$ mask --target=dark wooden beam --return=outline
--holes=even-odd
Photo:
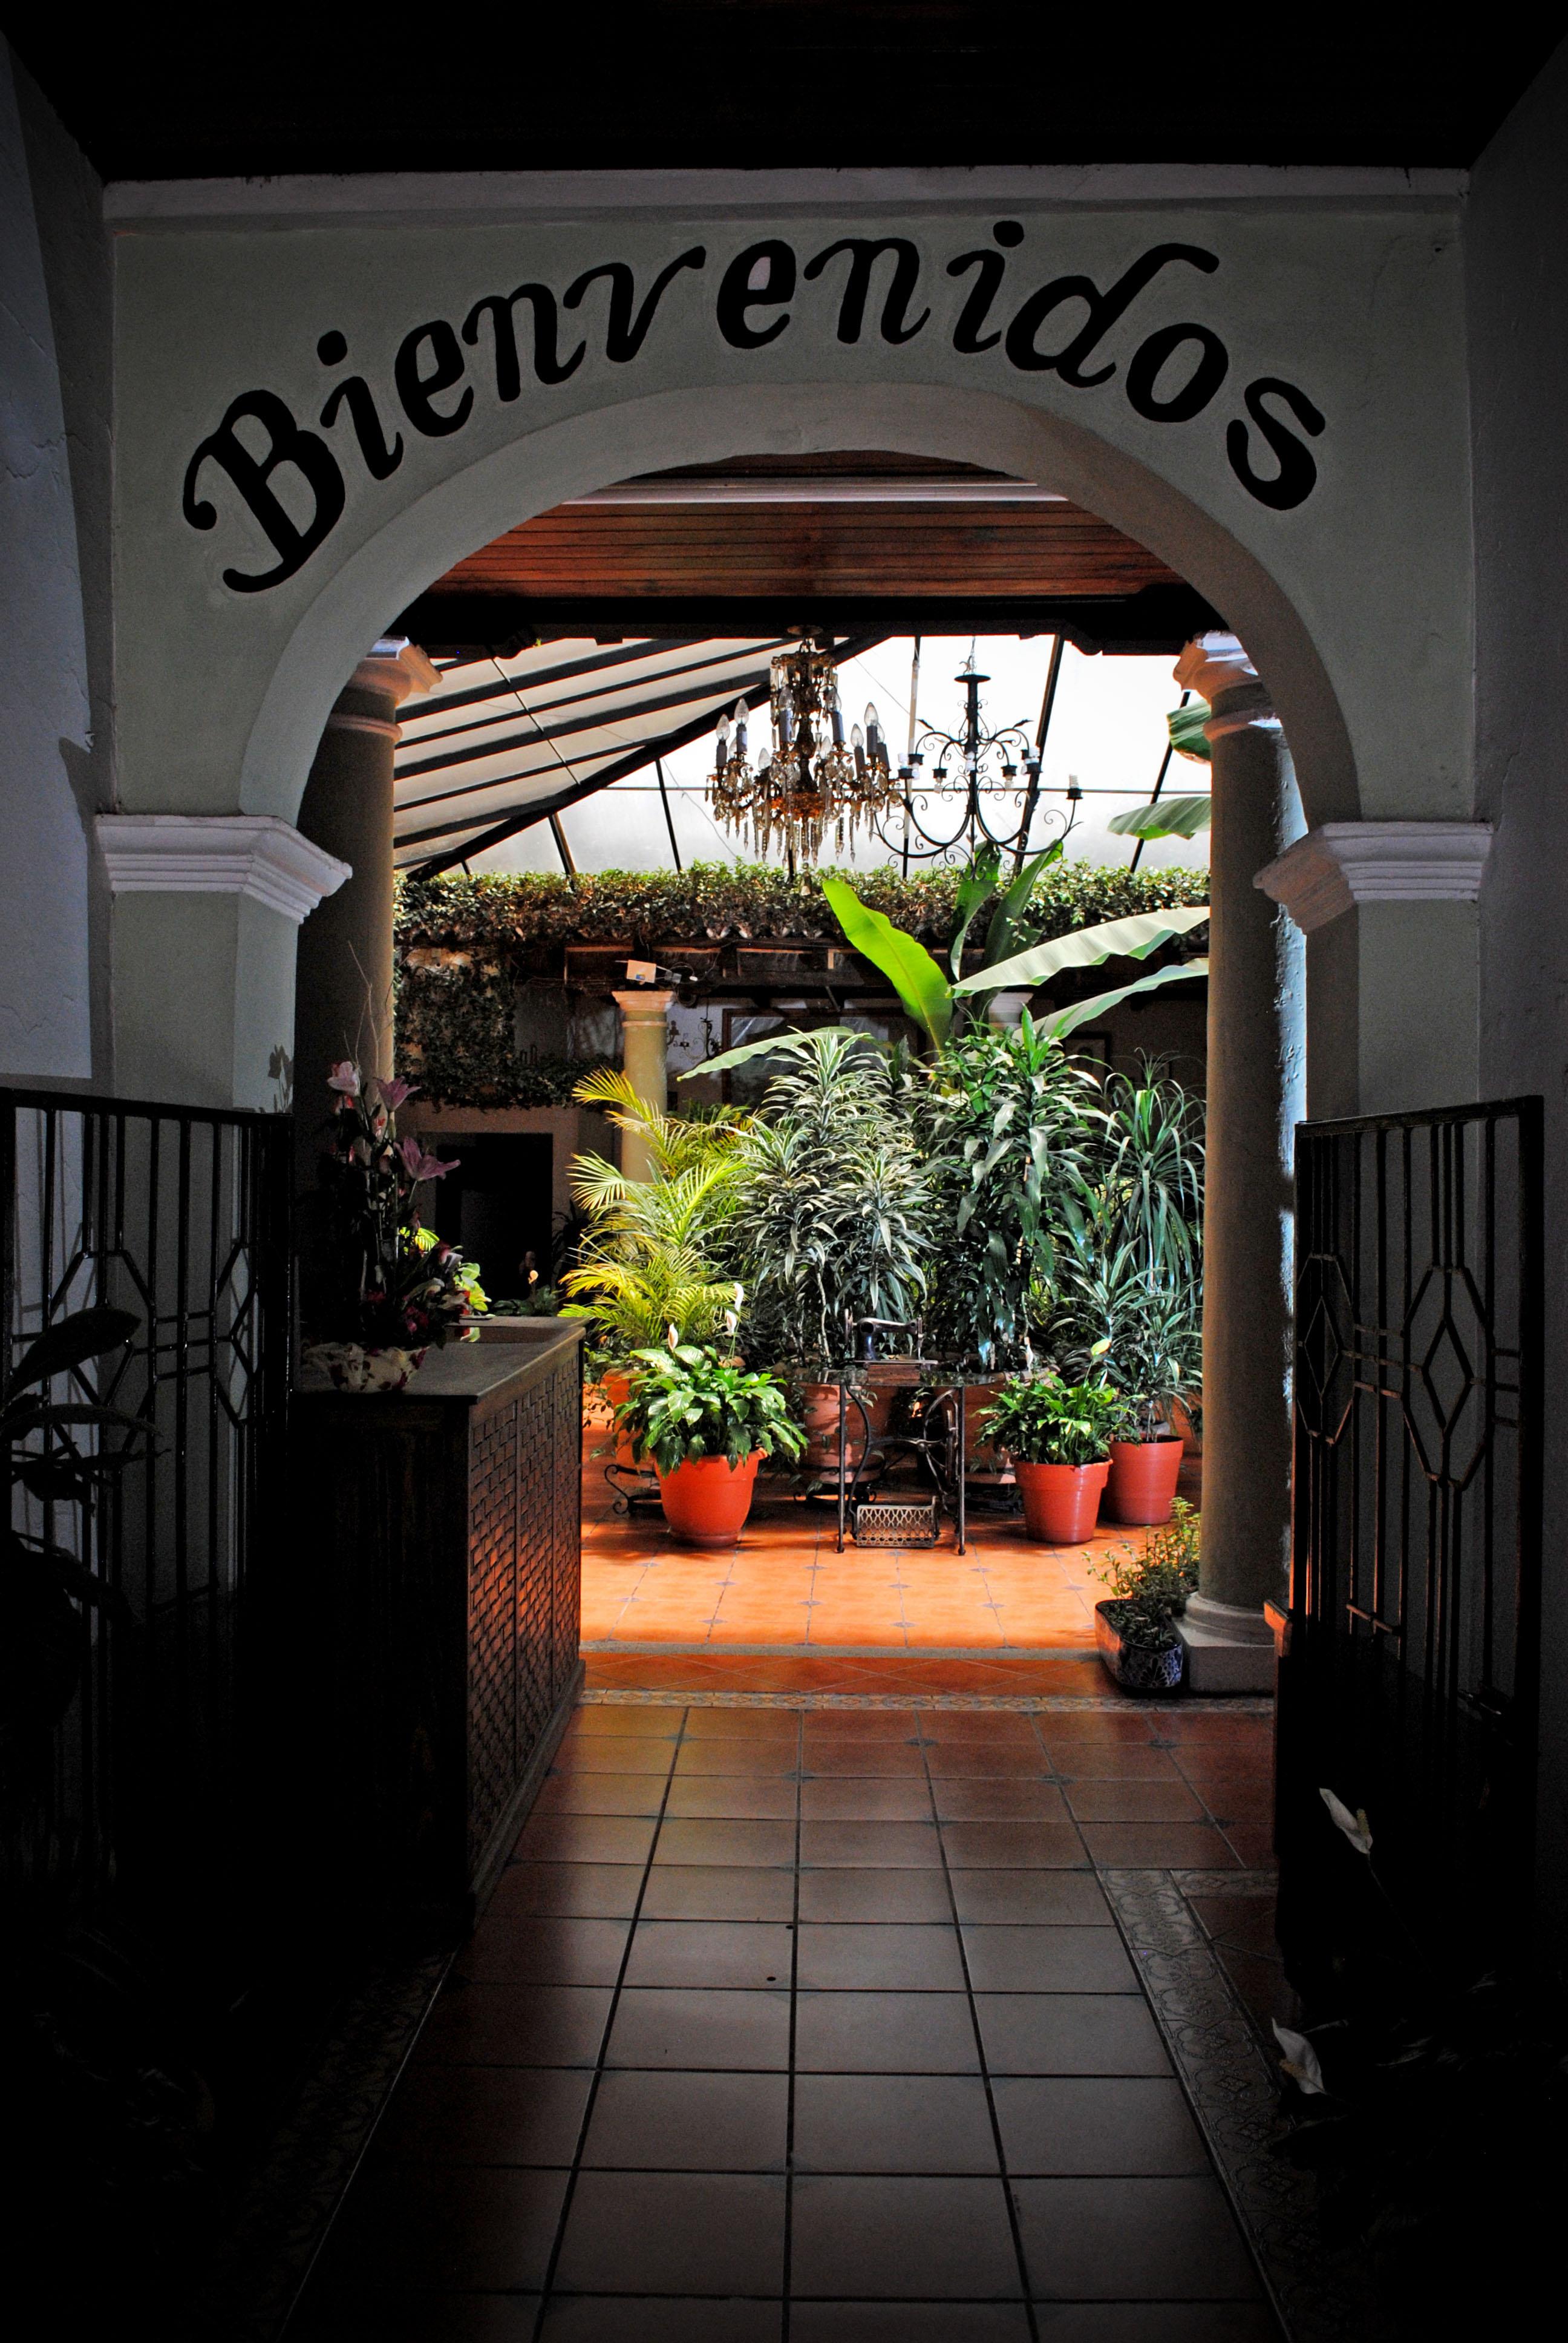
[[[1125,597],[879,595],[873,598],[752,598],[640,596],[542,599],[513,594],[446,590],[421,595],[399,618],[396,628],[437,657],[511,656],[537,641],[589,639],[608,643],[635,639],[749,638],[819,630],[839,634],[1063,634],[1082,651],[1174,656],[1192,635],[1224,626],[1224,619],[1195,589],[1181,581],[1151,585]]]

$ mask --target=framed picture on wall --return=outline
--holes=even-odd
[[[1111,1062],[1111,1035],[1108,1030],[1081,1029],[1068,1037],[1067,1045],[1073,1054],[1109,1068]]]

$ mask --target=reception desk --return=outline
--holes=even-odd
[[[573,1321],[507,1321],[507,1335],[433,1352],[405,1390],[392,1393],[300,1393],[293,1400],[290,1448],[295,1543],[277,1574],[289,1594],[272,1633],[308,1787],[308,1832],[333,1902],[354,1916],[465,1916],[486,1896],[528,1810],[579,1689],[581,1328]]]

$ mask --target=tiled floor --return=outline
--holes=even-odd
[[[1095,1875],[1097,1866],[1176,1866],[1234,1878],[1261,1858],[1268,1720],[1199,1710],[812,1708],[614,1703],[580,1709],[504,1879],[427,2024],[289,2332],[290,2343],[373,2338],[434,2343],[1261,2343],[1277,2332]]]
[[[677,1544],[656,1506],[617,1516],[601,1467],[610,1449],[608,1431],[591,1430],[585,1438],[582,1636],[591,1653],[671,1644],[724,1652],[903,1650],[1003,1655],[1042,1651],[1092,1651],[1093,1605],[1106,1592],[1093,1570],[1107,1555],[1141,1548],[1143,1533],[1107,1527],[1085,1547],[1044,1548],[1027,1538],[1020,1520],[971,1514],[967,1553],[955,1552],[950,1522],[935,1549],[836,1549],[836,1510],[774,1494],[765,1481],[737,1546],[711,1552]]]

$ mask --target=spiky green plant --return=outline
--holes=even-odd
[[[651,1177],[633,1181],[601,1156],[590,1153],[576,1158],[570,1176],[571,1193],[588,1216],[577,1262],[559,1281],[572,1300],[563,1313],[588,1320],[595,1351],[618,1362],[638,1348],[665,1342],[672,1326],[680,1339],[706,1341],[734,1322],[742,1299],[734,1278],[715,1256],[738,1202],[739,1152],[747,1120],[738,1115],[689,1121],[644,1101],[620,1070],[602,1069],[578,1084],[578,1100],[605,1108],[617,1127],[643,1138],[650,1155]]]

